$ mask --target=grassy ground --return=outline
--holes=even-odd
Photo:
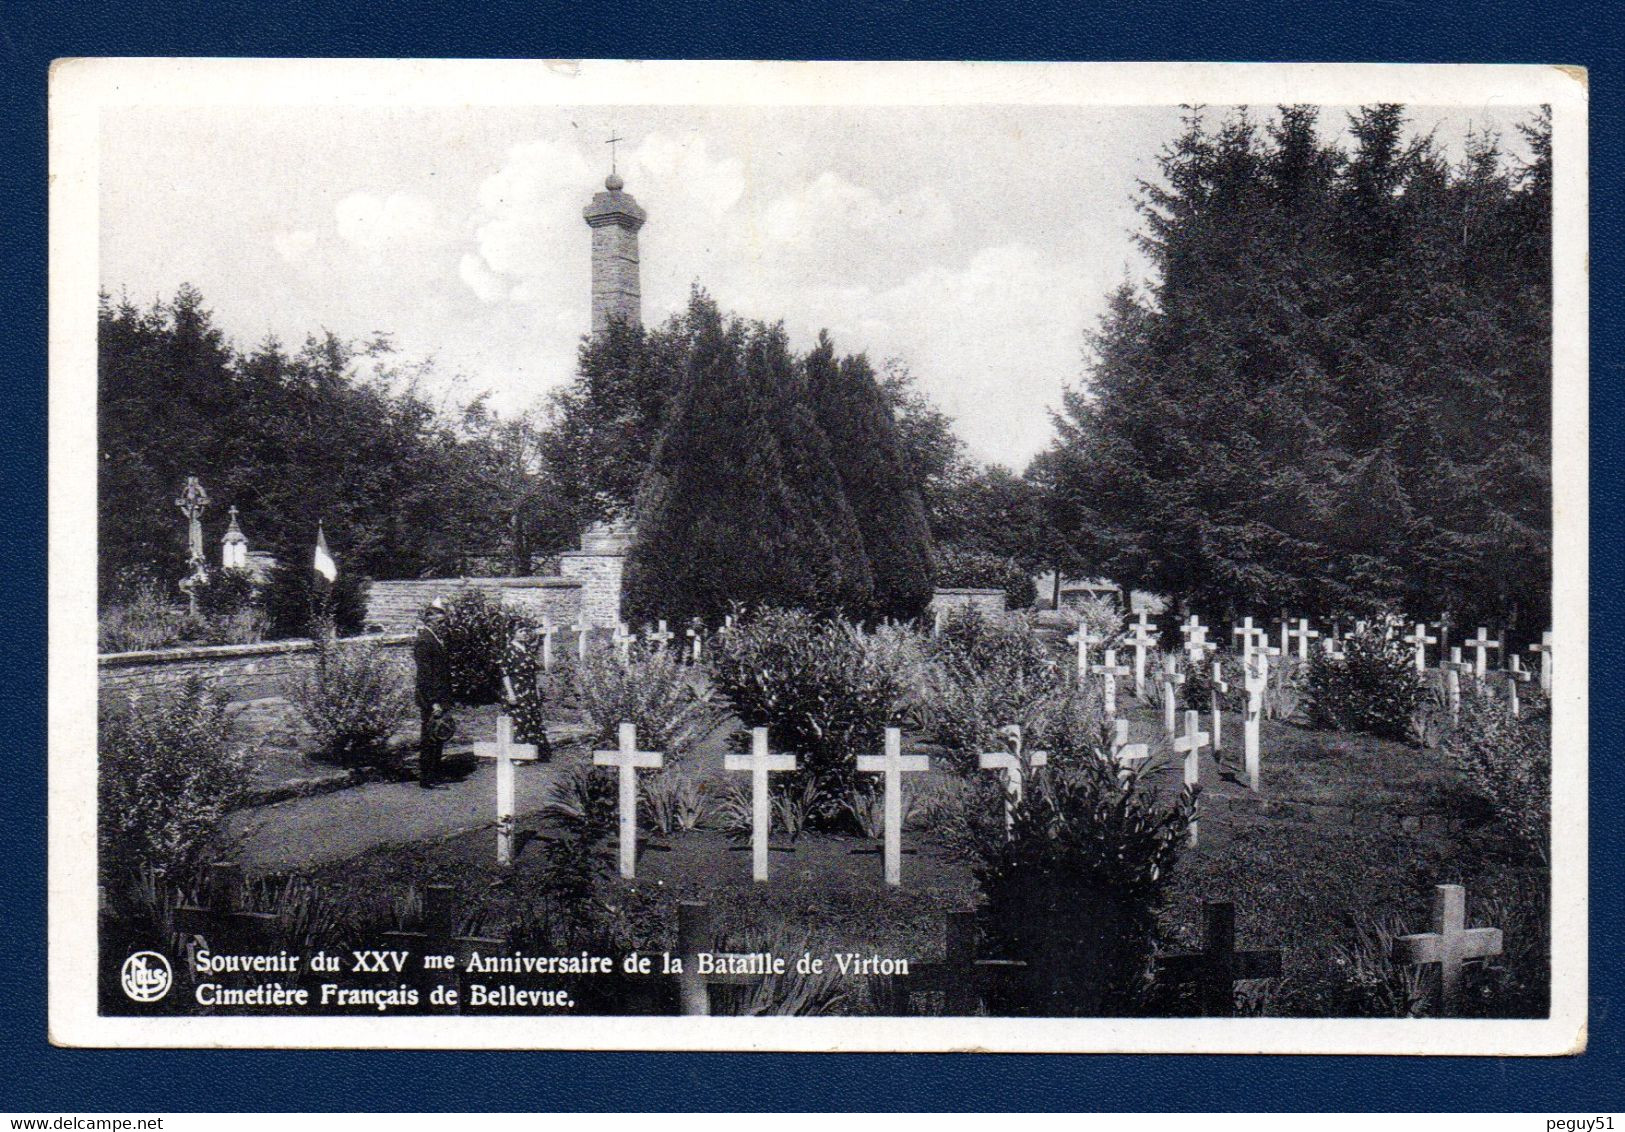
[[[1348,1011],[1348,954],[1356,924],[1383,925],[1398,931],[1426,931],[1432,886],[1448,882],[1468,885],[1470,925],[1502,916],[1522,938],[1507,945],[1538,966],[1543,960],[1542,924],[1528,921],[1528,909],[1543,899],[1544,873],[1502,857],[1492,831],[1434,824],[1413,834],[1372,820],[1381,803],[1408,816],[1441,812],[1448,772],[1438,754],[1357,736],[1311,732],[1280,723],[1266,730],[1267,795],[1339,810],[1288,810],[1289,817],[1270,817],[1227,802],[1250,794],[1216,759],[1203,759],[1204,798],[1199,843],[1182,857],[1161,923],[1171,949],[1198,944],[1201,900],[1231,900],[1237,905],[1238,946],[1284,948],[1284,979],[1262,987],[1255,1008],[1267,1013],[1320,1015]],[[675,907],[683,899],[709,902],[721,934],[736,941],[778,938],[778,946],[827,954],[847,950],[927,961],[942,956],[944,911],[974,905],[978,890],[967,862],[954,858],[927,828],[908,830],[903,889],[886,888],[873,841],[813,834],[770,854],[771,882],[752,884],[748,851],[715,831],[649,837],[639,858],[637,881],[609,880],[603,898],[612,905],[635,909],[665,947],[675,946]],[[543,839],[555,831],[539,814],[521,822],[521,850],[511,874],[495,868],[488,828],[409,848],[381,850],[316,870],[316,879],[358,892],[390,893],[430,882],[452,883],[485,924],[500,924],[514,916],[515,903],[543,883]],[[714,789],[720,782],[721,733],[697,751],[693,769]],[[1161,723],[1147,712],[1134,718],[1135,733],[1153,737]],[[1170,794],[1178,789],[1180,774],[1170,760],[1158,782]],[[1543,990],[1524,987],[1520,1003]]]
[[[1179,861],[1160,924],[1169,949],[1198,944],[1202,900],[1230,900],[1236,904],[1238,947],[1284,949],[1284,978],[1254,987],[1253,1009],[1272,1014],[1313,1015],[1382,1012],[1383,1004],[1359,997],[1360,965],[1373,959],[1352,948],[1358,924],[1403,932],[1426,930],[1432,886],[1450,881],[1468,886],[1470,923],[1501,926],[1518,976],[1490,1013],[1542,1013],[1545,960],[1545,872],[1508,858],[1494,829],[1460,821],[1449,768],[1437,751],[1269,721],[1263,728],[1264,799],[1281,805],[1262,808],[1238,776],[1240,720],[1226,716],[1227,752],[1203,755],[1200,839]],[[814,833],[774,848],[769,884],[751,882],[749,851],[715,829],[646,838],[635,881],[607,878],[596,896],[611,918],[629,925],[640,946],[675,948],[677,902],[697,899],[711,905],[719,938],[726,947],[825,954],[848,951],[921,961],[942,957],[946,911],[974,906],[979,892],[968,863],[953,856],[927,820],[916,819],[905,835],[904,886],[895,890],[884,885],[876,842]],[[254,872],[298,876],[313,882],[351,935],[392,930],[410,920],[413,894],[436,882],[456,887],[463,928],[502,935],[524,931],[525,915],[547,883],[546,845],[560,830],[537,806],[520,812],[517,862],[510,871],[497,868],[490,824],[454,826],[451,834],[387,845],[316,864],[258,862]],[[747,776],[723,771],[729,731],[723,727],[694,752],[687,766],[713,798]],[[1167,751],[1159,715],[1138,706],[1130,715],[1133,739],[1149,742],[1162,767],[1153,777],[1166,795],[1177,793],[1183,775]],[[463,716],[470,740],[493,725],[494,710]],[[488,798],[466,798],[471,823],[483,822]],[[367,805],[369,822],[400,813],[396,805]],[[554,774],[586,761],[585,752],[564,754]],[[856,992],[841,1007],[862,1012],[866,999]],[[613,832],[603,856],[612,871]],[[914,783],[949,777],[934,771]]]

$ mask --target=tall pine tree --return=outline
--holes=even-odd
[[[844,493],[856,520],[873,579],[872,618],[911,620],[923,614],[933,595],[933,570],[931,535],[914,470],[906,458],[889,404],[865,355],[836,359],[832,341],[825,332],[805,360],[807,390],[819,426],[829,441]]]

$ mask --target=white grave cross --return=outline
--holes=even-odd
[[[1415,652],[1415,664],[1417,672],[1426,672],[1426,645],[1438,643],[1439,637],[1427,635],[1427,626],[1423,623],[1416,623],[1415,628],[1411,634],[1402,638],[1403,641],[1414,646]]]
[[[1303,662],[1307,662],[1309,651],[1309,641],[1322,635],[1318,631],[1310,630],[1308,619],[1300,618],[1295,629],[1286,634],[1287,637],[1294,638],[1298,641],[1298,659]]]
[[[1256,634],[1261,634],[1263,630],[1254,626],[1252,616],[1247,616],[1241,625],[1233,629],[1232,635],[1241,638],[1240,645],[1244,661],[1250,655],[1253,645],[1253,641]]]
[[[1486,655],[1489,650],[1502,648],[1502,642],[1498,640],[1491,640],[1485,628],[1480,626],[1477,632],[1477,636],[1464,641],[1465,646],[1476,650],[1476,658],[1474,664],[1475,677],[1481,681],[1485,679],[1487,671]]]
[[[630,646],[635,639],[624,622],[616,622],[613,638],[613,643],[620,660],[625,663],[630,659]]]
[[[635,876],[638,795],[636,769],[658,769],[662,764],[662,752],[637,751],[636,726],[630,723],[620,723],[618,732],[619,746],[617,751],[594,751],[594,765],[619,768],[619,865],[621,877],[630,879]]]
[[[1437,992],[1441,1013],[1446,1016],[1459,1013],[1462,969],[1465,961],[1499,955],[1503,949],[1503,938],[1501,929],[1487,927],[1469,929],[1465,927],[1465,889],[1459,885],[1436,885],[1434,892],[1432,932],[1400,936],[1392,941],[1392,958],[1396,963],[1438,966]]]
[[[1177,726],[1176,718],[1178,690],[1187,680],[1186,674],[1179,669],[1177,656],[1170,654],[1164,658],[1163,679],[1164,721],[1166,733],[1171,737],[1175,734]]]
[[[980,753],[979,769],[1003,772],[1007,831],[1013,828],[1014,811],[1022,799],[1024,774],[1028,768],[1036,769],[1047,765],[1047,752],[1038,751],[1025,754],[1023,750],[1023,733],[1020,725],[1009,725],[1000,731],[1010,743],[1010,750]]]
[[[1173,740],[1171,746],[1176,753],[1185,753],[1183,772],[1185,786],[1194,788],[1200,786],[1200,750],[1211,742],[1209,734],[1199,730],[1199,712],[1189,709],[1185,714],[1185,734]],[[1194,847],[1198,839],[1197,820],[1193,817],[1190,826],[1189,844]]]
[[[584,662],[587,656],[589,635],[592,627],[583,621],[573,624],[569,629],[577,638],[577,652],[578,660]]]
[[[795,771],[796,757],[785,754],[769,754],[768,729],[764,727],[752,728],[752,748],[749,755],[729,754],[725,756],[725,769],[731,771],[749,771],[752,776],[752,845],[753,881],[767,882],[769,871],[768,859],[771,824],[771,808],[769,800],[769,774]]]
[[[888,885],[901,886],[902,787],[901,774],[911,772],[923,772],[929,769],[928,757],[921,755],[902,756],[901,751],[901,733],[899,728],[889,727],[885,731],[885,752],[882,756],[860,755],[856,757],[856,770],[861,773],[877,773],[883,775],[884,803],[884,864],[885,880]]]
[[[558,630],[549,617],[544,615],[542,627],[540,633],[542,644],[541,655],[543,672],[551,671],[553,663],[553,640]]]
[[[497,844],[497,860],[499,865],[512,865],[515,830],[515,798],[514,763],[518,761],[535,762],[539,756],[534,744],[521,744],[513,742],[513,724],[510,716],[503,714],[498,716],[495,743],[482,741],[473,744],[473,752],[476,758],[489,758],[495,761],[496,776]]]
[[[1128,676],[1132,670],[1127,666],[1118,665],[1116,658],[1117,654],[1115,649],[1107,649],[1104,654],[1103,663],[1092,667],[1092,672],[1103,677],[1103,706],[1106,719],[1114,719],[1116,715],[1116,691],[1118,678]]]
[[[1114,729],[1113,757],[1126,774],[1136,765],[1144,762],[1150,758],[1150,747],[1145,743],[1129,744],[1129,724],[1127,720],[1115,720]]]
[[[1450,651],[1450,660],[1441,662],[1439,667],[1443,670],[1445,679],[1447,702],[1452,721],[1459,720],[1461,697],[1460,676],[1462,672],[1471,670],[1471,664],[1462,660],[1462,650],[1460,646],[1451,646]]]
[[[1552,685],[1553,656],[1552,631],[1543,631],[1541,643],[1528,645],[1528,651],[1540,653],[1540,686],[1543,692],[1550,694]]]
[[[1138,612],[1138,620],[1131,626],[1132,634],[1128,642],[1133,646],[1135,654],[1134,667],[1136,697],[1141,699],[1145,698],[1145,683],[1146,657],[1148,648],[1155,643],[1153,628],[1149,622],[1147,612],[1143,609]]]
[[[1522,669],[1520,657],[1514,654],[1508,658],[1508,668],[1491,672],[1489,676],[1504,682],[1507,687],[1508,707],[1513,717],[1518,718],[1521,713],[1521,708],[1518,685],[1532,680],[1534,674]]]
[[[674,638],[674,634],[669,631],[666,620],[658,620],[658,632],[645,631],[645,638],[650,641],[655,642],[659,651],[664,652],[669,642]]]
[[[1259,792],[1261,775],[1260,767],[1261,723],[1263,708],[1263,697],[1269,680],[1269,657],[1256,652],[1244,670],[1244,678],[1247,695],[1247,705],[1244,720],[1244,765],[1250,789],[1255,792]]]
[[[1085,623],[1080,621],[1076,630],[1066,638],[1067,642],[1076,646],[1076,662],[1078,678],[1078,686],[1081,688],[1087,685],[1087,676],[1091,670],[1089,659],[1089,646],[1101,643],[1105,640],[1104,636],[1093,633]]]
[[[1222,664],[1217,660],[1212,663],[1211,676],[1210,707],[1212,738],[1212,745],[1216,752],[1223,749],[1222,734],[1222,714],[1223,698],[1230,690],[1230,685],[1224,680]]]

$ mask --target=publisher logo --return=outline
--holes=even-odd
[[[122,965],[121,980],[124,993],[133,1001],[145,1003],[155,1002],[163,998],[169,991],[172,981],[172,972],[168,961],[163,955],[150,951],[142,951],[131,954]]]

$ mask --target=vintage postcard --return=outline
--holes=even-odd
[[[63,1046],[1568,1054],[1587,1044],[1587,86],[1583,70],[1534,66],[63,59],[51,75],[50,1031]]]

